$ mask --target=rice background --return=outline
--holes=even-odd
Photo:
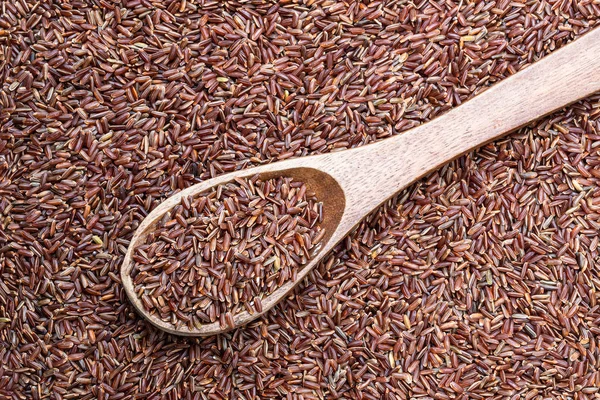
[[[210,177],[263,162],[355,147],[394,135],[433,118],[597,26],[600,8],[598,1],[140,1],[17,1],[0,2],[0,399],[220,399],[285,398],[294,399],[521,398],[592,399],[599,395],[598,292],[600,97],[594,96],[453,162],[399,194],[361,224],[289,298],[258,322],[224,335],[202,339],[183,339],[156,331],[132,310],[120,285],[119,267],[131,235],[144,216],[170,194]]]

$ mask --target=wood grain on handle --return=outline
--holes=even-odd
[[[369,210],[421,177],[470,150],[481,146],[558,109],[600,90],[600,27],[512,76],[496,84],[486,91],[458,107],[431,121],[402,134],[371,145],[333,155],[331,162],[344,167],[333,165],[320,165],[320,169],[328,172],[339,181],[347,196],[349,219],[363,218],[365,209]]]
[[[432,156],[447,159],[455,155],[459,155],[493,140],[528,123],[600,90],[600,30],[596,29],[587,35],[537,62],[509,80],[504,80],[460,107],[450,111],[440,119],[434,120],[428,131],[420,135],[423,141],[435,142],[431,149]],[[444,128],[444,134],[436,135],[434,127]]]

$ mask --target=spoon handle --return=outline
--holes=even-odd
[[[330,173],[344,188],[347,206],[344,224],[351,226],[384,201],[419,178],[467,152],[483,145],[554,111],[600,90],[600,27],[494,86],[460,106],[426,124],[378,143],[353,150],[333,154],[327,166],[321,163],[320,168]]]

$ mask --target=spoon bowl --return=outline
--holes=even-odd
[[[280,163],[276,165],[289,164],[287,169],[273,169],[274,164],[243,170],[213,178],[186,189],[172,196],[151,212],[142,222],[136,231],[128,249],[121,270],[121,274],[124,287],[130,299],[136,310],[155,326],[167,332],[187,336],[205,336],[226,331],[218,322],[203,325],[201,329],[191,329],[187,326],[177,327],[146,311],[140,298],[136,294],[131,275],[133,267],[133,255],[136,248],[145,243],[148,234],[152,232],[164,214],[180,203],[183,197],[200,195],[214,187],[232,182],[236,178],[248,178],[258,175],[261,180],[265,180],[279,177],[289,177],[306,184],[307,188],[314,192],[318,199],[323,199],[323,219],[319,226],[324,229],[324,236],[318,247],[318,255],[313,258],[298,271],[298,278],[303,279],[306,275],[322,258],[319,254],[325,255],[335,244],[331,240],[335,235],[344,214],[345,204],[345,197],[343,189],[333,177],[321,170],[301,165],[311,157],[305,157],[300,163],[295,160]],[[274,300],[284,296],[295,287],[295,282],[289,281],[271,294],[276,296],[267,296],[263,302],[263,311],[250,314],[246,311],[234,315],[235,326],[241,326],[263,314],[275,305]]]
[[[268,311],[290,292],[329,252],[341,240],[366,216],[396,193],[430,172],[463,154],[515,130],[539,118],[600,90],[600,27],[583,37],[497,84],[480,95],[430,122],[412,129],[400,135],[392,135],[389,127],[390,137],[377,143],[353,149],[283,161],[238,171],[207,180],[175,194],[164,201],[143,220],[132,238],[121,268],[121,276],[124,288],[131,302],[140,314],[158,328],[173,334],[189,336],[206,336],[221,333],[248,323]],[[263,310],[252,314],[242,311],[233,316],[233,326],[222,327],[219,322],[204,324],[200,328],[176,327],[147,312],[134,288],[131,276],[134,250],[142,244],[164,214],[180,203],[182,197],[197,195],[238,178],[248,178],[257,175],[262,179],[286,176],[304,182],[323,204],[323,220],[320,225],[326,232],[315,255],[298,271],[296,280],[287,282],[261,300]]]

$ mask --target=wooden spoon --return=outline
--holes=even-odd
[[[288,176],[306,183],[323,203],[324,220],[322,224],[326,232],[319,251],[311,261],[300,270],[295,281],[289,281],[262,300],[262,312],[251,314],[245,311],[234,315],[235,328],[244,325],[268,311],[290,292],[327,254],[345,236],[367,215],[396,193],[430,172],[465,153],[502,136],[538,118],[600,90],[600,27],[516,74],[504,80],[473,99],[432,121],[401,134],[376,143],[354,149],[278,162],[230,173],[199,183],[172,196],[164,201],[143,220],[132,238],[121,269],[121,276],[126,293],[140,314],[157,327],[171,333],[189,336],[205,336],[228,331],[232,327],[222,328],[218,322],[207,324],[198,329],[178,328],[147,312],[135,292],[130,274],[133,266],[132,257],[136,247],[143,244],[147,235],[164,213],[180,203],[181,197],[199,194],[214,186],[229,182],[238,177],[249,177],[259,174],[263,180],[279,176]]]

